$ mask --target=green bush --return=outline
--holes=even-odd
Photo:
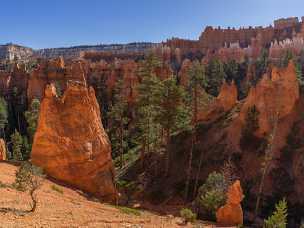
[[[274,213],[268,218],[264,221],[264,228],[286,228],[287,224],[287,214],[288,216],[287,209],[287,203],[285,199],[284,199],[281,201],[276,205]]]
[[[199,211],[200,214],[207,215],[210,219],[214,219],[217,209],[224,205],[226,201],[226,184],[224,176],[220,173],[214,172],[210,174],[209,175],[205,183],[200,187],[196,201]]]
[[[132,208],[121,206],[116,206],[116,208],[120,210],[122,212],[126,214],[131,215],[140,216],[141,214],[141,213],[138,209]]]
[[[61,194],[63,194],[63,190],[57,186],[56,185],[52,185],[51,188],[53,190]]]
[[[15,177],[16,175],[15,183],[13,184],[16,189],[23,192],[27,190],[29,182],[32,176],[32,167],[31,163],[27,162],[23,162],[20,167],[16,172]]]
[[[216,214],[215,213],[219,207],[223,205],[225,201],[225,196],[221,190],[217,190],[213,189],[214,190],[207,191],[203,197],[202,196],[201,202],[208,211],[212,212],[212,214]]]
[[[187,208],[184,208],[180,210],[180,215],[185,221],[186,222],[191,222],[191,223],[195,221],[197,217],[197,215],[191,211],[191,210]]]

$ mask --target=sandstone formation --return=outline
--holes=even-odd
[[[47,84],[52,82],[61,84],[59,85],[64,85],[65,79],[65,64],[63,59],[61,58],[56,58],[58,59],[53,59],[48,61],[42,60],[39,62],[38,66],[30,75],[28,80],[28,84],[27,93],[28,102],[29,104],[32,100],[32,99],[36,98],[41,100],[42,99],[44,95],[44,91]]]
[[[304,48],[304,37],[293,37],[292,39],[288,39],[278,42],[276,39],[275,41],[271,43],[271,45],[269,49],[269,57],[274,61],[279,63],[280,59],[289,51],[294,55],[296,56],[300,56],[302,51]]]
[[[70,83],[67,88],[62,98],[57,97],[54,85],[47,85],[45,92],[45,96],[42,100],[37,130],[34,139],[32,151],[32,162],[45,170],[47,174],[57,179],[109,201],[115,200],[116,195],[116,191],[113,183],[114,173],[111,156],[111,149],[108,138],[102,126],[100,117],[99,106],[96,100],[93,88],[88,89],[82,85]]]
[[[9,91],[13,91],[15,89],[19,90],[16,92],[23,94],[23,93],[25,94],[27,89],[28,83],[28,74],[25,69],[25,66],[22,64],[14,64],[10,77],[8,81]]]
[[[295,26],[299,23],[299,19],[296,17],[292,17],[290,18],[284,18],[278,19],[274,21],[274,25],[275,29],[279,30],[280,29],[290,28],[291,26],[291,28]]]
[[[256,86],[251,88],[248,96],[241,110],[240,116],[243,121],[245,121],[245,117],[247,112],[249,108],[255,106],[259,112],[259,124],[258,135],[262,136],[270,131],[271,125],[271,118],[274,118],[277,114],[279,119],[281,119],[291,113],[295,106],[300,96],[299,91],[299,86],[296,71],[293,62],[290,62],[287,68],[283,69],[279,69],[275,67],[272,70],[270,77],[268,75],[264,75],[261,81]]]
[[[204,50],[210,49],[215,50],[221,48],[225,46],[225,44],[229,45],[233,43],[239,43],[242,48],[245,48],[252,44],[252,39],[259,37],[260,41],[263,46],[268,45],[275,40],[283,40],[288,38],[292,38],[292,33],[286,32],[287,30],[292,31],[293,30],[299,32],[299,28],[303,22],[299,22],[298,18],[287,18],[285,19],[281,19],[274,21],[274,27],[270,26],[264,28],[262,27],[255,27],[243,28],[237,29],[228,27],[228,29],[223,29],[219,27],[218,28],[214,28],[210,26],[206,27],[205,31],[201,35],[199,39],[199,46]]]
[[[291,61],[286,68],[273,67],[256,85],[251,87],[248,96],[241,101],[237,101],[237,94],[235,85],[223,84],[219,97],[209,106],[209,110],[200,116],[201,121],[197,129],[197,149],[193,155],[193,174],[191,178],[198,177],[203,183],[212,171],[221,170],[226,161],[230,160],[235,166],[238,171],[239,179],[248,190],[246,197],[247,207],[254,208],[259,187],[259,179],[261,175],[261,168],[264,162],[267,141],[273,125],[271,118],[276,116],[277,128],[272,143],[271,154],[272,158],[268,165],[269,169],[264,182],[263,197],[268,202],[285,197],[288,201],[289,207],[295,211],[292,216],[299,219],[303,210],[304,202],[300,196],[304,190],[303,185],[304,158],[303,154],[304,144],[302,139],[304,135],[303,114],[304,108],[303,97],[299,93],[299,86],[294,65]],[[191,134],[182,133],[172,138],[171,149],[176,155],[171,158],[170,176],[159,180],[160,187],[155,189],[165,194],[173,190],[178,183],[182,183],[187,177],[184,171],[188,166],[188,158],[187,153],[191,144]],[[257,122],[257,127],[250,131],[250,136],[246,138],[244,133],[248,123],[246,118],[249,108],[255,106],[258,111]],[[248,79],[251,73],[255,69],[250,69],[248,73]],[[203,159],[200,168],[199,163],[199,159]]]
[[[7,44],[5,45],[0,45],[0,60],[28,60],[33,54],[33,50],[30,48],[29,48],[14,44]]]
[[[6,160],[6,152],[7,154],[5,142],[3,139],[0,139],[0,161]]]
[[[242,201],[244,197],[243,195],[243,191],[240,184],[240,182],[238,179],[233,185],[229,187],[227,194],[227,201],[225,205],[223,207],[219,208],[216,214],[217,222],[219,225],[226,226],[234,226],[243,225],[243,211],[241,205],[241,201]]]
[[[213,28],[209,26],[205,30],[202,34],[199,40],[201,49],[210,49],[214,50],[222,47],[226,44],[229,44],[239,42],[241,47],[247,47],[250,45],[252,38],[256,38],[258,34],[261,34],[263,38],[263,45],[270,43],[274,36],[274,27],[268,27],[264,28],[260,27],[252,28],[253,27],[246,28],[242,28],[238,30],[234,28],[223,29],[219,28]]]
[[[199,120],[202,121],[211,121],[216,119],[220,116],[231,110],[236,104],[237,102],[237,89],[235,83],[233,82],[230,84],[226,82],[224,82],[222,86],[219,94],[217,98],[212,102],[211,103],[207,111],[205,111],[199,114]]]
[[[177,50],[179,51],[176,51],[180,53],[174,53],[178,55],[176,56],[185,55],[191,53],[195,53],[200,50],[199,43],[197,40],[190,40],[175,38],[174,38],[167,40],[165,43],[165,45],[169,47],[173,50]]]
[[[176,38],[169,39],[165,42],[161,43],[137,43],[123,44],[83,46],[78,46],[66,48],[56,48],[36,50],[12,44],[0,45],[0,60],[8,59],[9,60],[18,59],[23,60],[32,57],[45,58],[50,59],[62,56],[66,59],[77,59],[82,58],[89,59],[93,61],[99,61],[103,59],[107,61],[113,61],[115,58],[135,60],[141,58],[148,52],[155,49],[162,49],[165,58],[172,57],[176,55],[179,65],[186,56],[203,56],[200,54],[207,54],[209,50],[218,52],[218,50],[225,47],[229,49],[222,49],[219,53],[220,56],[230,56],[238,58],[247,52],[250,57],[255,58],[259,52],[261,47],[267,47],[273,42],[277,40],[281,41],[287,39],[291,39],[296,35],[303,38],[303,27],[304,23],[295,17],[278,19],[274,21],[273,26],[263,27],[253,27],[236,29],[228,27],[227,29],[215,28],[208,26],[204,30],[198,40],[191,40]],[[229,46],[238,43],[240,47],[239,50]],[[260,47],[256,48],[257,39]]]
[[[142,43],[119,44],[107,45],[96,45],[88,46],[90,45],[79,46],[64,48],[57,48],[41,49],[34,52],[34,55],[38,57],[49,58],[49,59],[53,58],[57,58],[61,56],[62,56],[66,59],[76,59],[82,56],[84,51],[85,52],[101,52],[105,53],[106,56],[108,52],[112,54],[110,55],[117,55],[117,56],[126,54],[127,53],[145,53],[149,50],[158,45],[158,44],[142,42]]]

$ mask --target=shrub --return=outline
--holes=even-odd
[[[201,202],[205,208],[206,209],[212,213],[214,215],[218,208],[224,204],[226,197],[225,199],[225,195],[221,190],[217,190],[213,189],[214,190],[207,191],[203,197],[201,198]]]
[[[23,150],[23,138],[20,133],[16,130],[15,131],[11,136],[12,145],[13,159],[15,160],[22,161],[23,159],[22,148]]]
[[[190,222],[192,223],[193,222],[196,220],[197,215],[191,211],[191,210],[187,208],[184,208],[180,210],[180,215],[185,221],[185,223]]]
[[[287,203],[285,199],[284,199],[281,201],[276,205],[274,213],[268,218],[264,221],[264,228],[286,228],[287,224],[287,214],[288,216],[287,209]]]
[[[211,220],[215,218],[215,214],[218,208],[224,205],[226,201],[226,184],[224,176],[222,174],[215,172],[214,172],[210,174],[209,175],[205,183],[200,187],[196,201],[200,214],[201,213],[208,216]]]
[[[139,210],[132,208],[121,206],[116,206],[117,210],[118,209],[122,212],[126,214],[138,216],[142,215],[141,214],[141,212]]]
[[[14,186],[18,191],[23,191],[23,192],[27,190],[29,186],[29,182],[31,178],[32,174],[32,165],[28,162],[23,162],[18,170],[17,170],[15,175],[16,177],[15,181]]]
[[[7,188],[11,186],[0,181],[0,188]]]
[[[56,185],[52,185],[51,188],[53,190],[61,194],[63,194],[63,190],[57,186]]]
[[[37,198],[36,191],[41,187],[43,180],[44,175],[43,174],[42,169],[33,165],[29,162],[22,162],[22,163],[19,169],[17,170],[16,175],[15,184],[14,182],[13,187],[17,189],[18,191],[22,191],[24,192],[28,191],[32,200],[31,209],[29,212],[33,212],[36,210],[37,204],[38,203]]]

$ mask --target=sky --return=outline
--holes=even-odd
[[[292,16],[304,17],[304,0],[187,0],[0,0],[0,44],[11,42],[31,47],[36,49],[43,48],[61,47],[77,45],[84,45],[139,42],[159,42],[174,37],[190,39],[197,39],[207,25],[226,27],[254,26],[259,25],[267,26],[272,23],[274,19]]]

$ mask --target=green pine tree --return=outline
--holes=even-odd
[[[113,107],[112,105],[108,114],[109,119],[110,127],[109,133],[112,144],[113,153],[115,154],[119,154],[120,158],[120,167],[122,168],[124,164],[124,161],[123,156],[128,147],[128,132],[127,128],[128,128],[127,124],[128,124],[130,119],[128,117],[128,104],[126,100],[126,99],[122,93],[123,91],[123,81],[119,80],[116,85],[114,99],[114,103]]]
[[[255,78],[253,79],[252,84],[255,85],[259,80],[267,71],[269,63],[268,52],[266,49],[263,49],[260,56],[257,60],[255,64],[256,72]]]
[[[284,199],[278,203],[275,208],[275,210],[272,216],[271,216],[267,219],[264,222],[264,228],[286,228],[287,224],[287,215],[288,217],[287,208],[287,203],[285,199]]]
[[[7,104],[4,98],[2,97],[0,97],[0,122],[1,136],[5,138],[5,128],[8,123],[8,115]]]
[[[20,133],[16,130],[15,130],[14,134],[11,135],[13,158],[14,160],[21,161],[23,160],[23,156],[22,152],[23,148],[23,139]]]
[[[226,79],[229,81],[237,81],[237,80],[239,76],[239,71],[240,65],[234,60],[229,60],[231,61],[227,61],[229,62],[224,64],[224,68],[226,76]]]
[[[154,152],[159,144],[159,127],[154,121],[156,113],[155,106],[155,93],[156,89],[160,82],[160,80],[155,73],[155,69],[160,66],[160,61],[157,57],[150,53],[146,58],[146,59],[141,62],[138,73],[140,79],[140,83],[138,87],[138,96],[136,104],[137,119],[135,124],[140,133],[137,139],[138,143],[141,147],[141,157],[142,165],[143,167],[144,158],[146,153]]]
[[[214,96],[216,96],[219,94],[220,88],[224,79],[226,78],[226,75],[224,70],[224,66],[222,62],[220,60],[216,59],[212,59],[209,64],[207,70],[207,78],[208,82],[207,91],[208,93]]]
[[[40,106],[40,101],[37,99],[33,99],[31,105],[30,110],[29,110],[25,112],[25,117],[28,124],[27,131],[29,136],[30,142],[31,144],[33,141],[34,135],[36,131],[38,123],[39,114]]]
[[[155,109],[156,111],[155,122],[160,125],[164,132],[164,141],[166,149],[166,158],[165,175],[167,175],[169,170],[170,164],[170,150],[169,148],[170,144],[171,134],[182,129],[180,128],[189,125],[189,118],[187,118],[187,114],[184,101],[185,99],[185,93],[182,87],[178,86],[175,78],[171,77],[171,78],[165,80],[159,83],[155,94]],[[180,125],[181,122],[185,124]]]
[[[295,57],[291,50],[287,50],[283,55],[280,60],[280,67],[287,67],[290,60],[294,60],[295,58]]]
[[[199,108],[202,104],[202,103],[206,101],[206,95],[204,89],[206,87],[207,83],[205,68],[197,59],[195,62],[194,60],[192,67],[190,68],[188,73],[189,77],[189,86],[187,89],[189,95],[190,107],[190,113],[192,116],[191,127],[192,131],[191,142],[191,147],[189,152],[189,156],[187,174],[186,184],[185,191],[185,198],[189,197],[188,196],[189,187],[192,168],[193,153],[196,143],[196,124],[197,126]]]

